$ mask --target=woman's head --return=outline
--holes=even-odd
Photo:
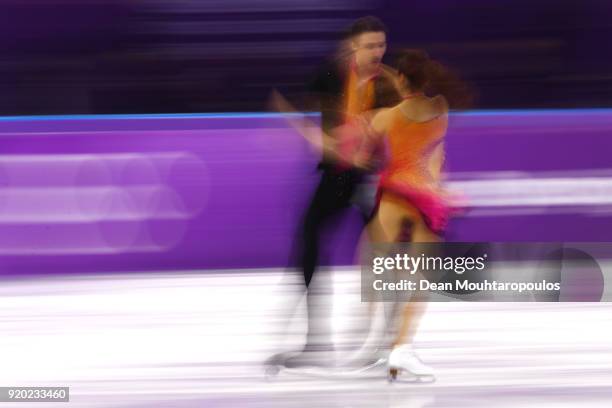
[[[433,96],[440,94],[444,96],[448,101],[451,107],[456,108],[468,108],[472,103],[473,98],[471,92],[466,84],[462,81],[452,72],[442,64],[430,58],[428,54],[424,50],[416,49],[408,49],[401,52],[398,57],[396,68],[398,72],[399,82],[399,87],[408,93],[423,92]]]
[[[409,49],[402,52],[397,59],[397,69],[399,76],[400,86],[405,89],[412,92],[420,92],[424,90],[429,80],[429,65],[432,63],[427,53],[423,50]]]

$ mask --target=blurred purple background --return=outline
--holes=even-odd
[[[298,0],[288,3],[283,0],[230,0],[224,1],[196,0],[0,0],[0,115],[99,113],[158,113],[263,111],[270,88],[278,87],[290,96],[299,94],[316,66],[332,53],[342,32],[354,18],[368,14],[380,16],[390,28],[388,62],[393,63],[392,53],[400,47],[424,47],[432,55],[453,67],[474,86],[478,94],[478,108],[541,108],[610,107],[612,99],[612,59],[607,41],[612,37],[612,7],[607,0],[513,0],[495,1],[477,0],[424,2],[399,0]]]
[[[0,118],[0,257],[0,274],[116,271],[285,267],[291,264],[290,251],[298,224],[316,182],[316,156],[281,116],[269,114],[226,114],[218,115],[173,115]],[[612,170],[610,162],[612,110],[475,112],[453,115],[447,141],[449,180],[448,187],[462,192],[469,199],[470,209],[451,223],[447,238],[452,241],[610,241],[612,228]],[[346,265],[355,262],[354,250],[361,228],[357,214],[349,212],[327,234],[323,264]]]
[[[0,0],[0,95],[0,237],[0,274],[16,273],[213,268],[281,267],[292,263],[289,254],[296,228],[316,181],[316,157],[280,116],[265,114],[184,115],[191,112],[264,112],[270,90],[277,87],[290,97],[299,97],[316,67],[332,54],[344,29],[357,17],[374,13],[390,26],[388,63],[400,47],[422,47],[458,71],[476,89],[478,111],[453,115],[448,136],[449,187],[465,193],[470,202],[470,210],[452,222],[447,238],[454,241],[609,241],[612,221],[611,109],[612,95],[612,62],[606,41],[612,36],[612,8],[607,1],[485,1],[481,0],[421,2],[360,0],[229,1],[161,0]],[[324,264],[352,264],[360,226],[357,215],[351,213],[330,231]],[[128,114],[132,116],[81,116],[77,114]],[[178,116],[142,116],[138,114],[182,113]],[[50,117],[26,115],[68,115]]]

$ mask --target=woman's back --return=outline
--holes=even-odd
[[[417,100],[407,100],[388,111],[386,131],[389,154],[389,161],[384,175],[389,181],[409,183],[413,185],[430,184],[435,181],[431,171],[432,160],[445,135],[447,124],[447,110],[443,99],[422,97]]]

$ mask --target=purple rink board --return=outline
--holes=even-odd
[[[299,222],[317,181],[316,156],[282,117],[268,114],[229,114],[221,115],[141,115],[119,116],[23,117],[0,118],[0,275],[52,273],[284,267],[289,263],[292,244]],[[447,141],[447,165],[451,186],[462,188],[472,207],[452,221],[446,238],[453,241],[612,241],[612,158],[612,109],[558,111],[469,112],[452,116]],[[325,233],[326,248],[322,258],[324,264],[351,265],[361,226],[357,213],[349,212]]]

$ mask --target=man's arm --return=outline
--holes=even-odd
[[[338,158],[337,145],[336,140],[320,129],[318,125],[296,110],[278,91],[274,90],[271,96],[271,102],[275,109],[280,112],[286,114],[285,118],[289,124],[309,142],[312,146],[321,151],[321,153],[327,157]]]
[[[385,166],[387,157],[385,148],[384,137],[387,131],[390,113],[391,109],[380,109],[370,118],[367,126],[365,148],[360,150],[354,159],[354,166],[372,171],[379,170]]]

